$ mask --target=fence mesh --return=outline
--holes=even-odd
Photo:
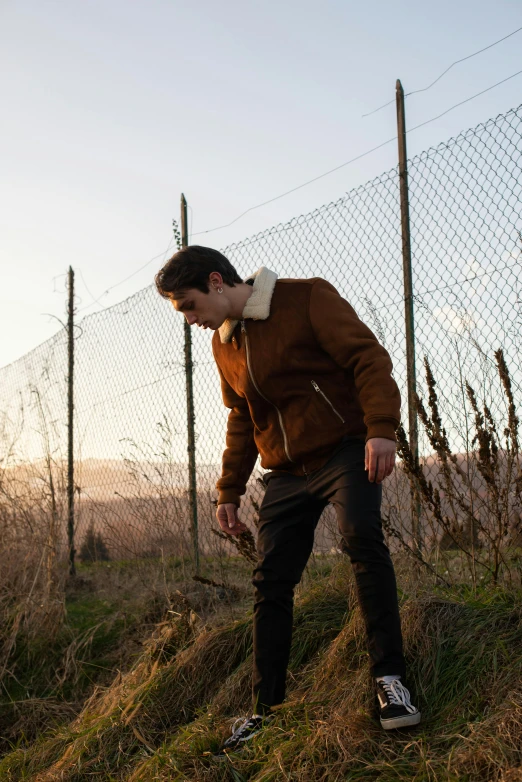
[[[468,454],[474,414],[461,391],[466,379],[499,420],[506,420],[506,402],[499,381],[493,352],[502,347],[517,400],[522,386],[520,288],[522,175],[522,105],[408,161],[415,325],[416,381],[421,398],[427,396],[423,362],[427,356],[435,378],[448,439],[455,453]],[[188,498],[187,424],[183,320],[151,285],[123,302],[79,321],[75,335],[75,452],[76,550],[86,556],[87,529],[95,525],[111,557],[139,557],[192,552]],[[337,200],[222,249],[244,279],[263,264],[283,277],[324,277],[334,284],[389,351],[402,398],[402,421],[407,431],[406,357],[401,229],[398,170],[394,169]],[[45,534],[45,519],[50,509],[61,521],[61,551],[66,556],[67,334],[65,330],[1,371],[2,504],[6,526],[23,511],[24,524],[10,536]],[[211,333],[193,328],[193,369],[200,548],[205,552],[224,551],[226,544],[210,533],[228,413],[221,400],[219,381],[210,346]],[[407,525],[412,513],[405,475],[397,470],[384,484],[383,513],[393,512]],[[249,483],[242,511],[252,523],[262,496],[259,462]],[[328,508],[315,545],[321,551],[337,545],[334,518]],[[425,431],[421,426],[418,454],[436,478],[438,467]]]

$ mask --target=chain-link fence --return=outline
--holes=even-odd
[[[520,290],[522,174],[522,105],[408,161],[417,379],[420,397],[428,399],[423,362],[426,356],[436,381],[442,423],[451,449],[469,473],[476,414],[464,392],[466,380],[502,427],[508,412],[494,354],[501,347],[511,378],[513,393],[520,400],[522,374],[520,357],[522,316]],[[102,538],[104,555],[120,558],[192,553],[187,466],[187,425],[183,319],[152,285],[119,304],[82,319],[75,327],[75,547],[87,559],[87,530],[93,526]],[[403,266],[398,171],[394,169],[333,202],[222,249],[244,279],[263,264],[282,277],[325,277],[337,287],[390,353],[403,402],[402,419],[407,431]],[[62,551],[66,553],[67,357],[67,334],[65,330],[1,371],[2,501],[7,535],[26,539],[52,513],[63,530]],[[224,551],[225,543],[209,532],[215,513],[215,483],[220,474],[228,411],[223,405],[210,343],[211,333],[193,329],[193,375],[196,442],[199,544],[202,552]],[[411,527],[412,505],[406,473],[398,469],[384,484],[383,515],[396,520],[406,536]],[[261,470],[257,465],[247,489],[242,513],[252,521],[262,497]],[[441,467],[424,427],[420,427],[419,456],[435,483]],[[323,550],[336,545],[335,524],[328,509],[316,545]],[[485,492],[479,480],[478,497]],[[422,535],[430,534],[425,522]]]

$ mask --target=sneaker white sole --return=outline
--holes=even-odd
[[[419,724],[421,719],[421,714],[419,710],[417,712],[400,717],[385,719],[380,720],[382,727],[386,730],[401,728]]]

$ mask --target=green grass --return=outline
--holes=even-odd
[[[215,613],[215,597],[213,588],[204,587],[186,578],[190,563],[178,557],[171,557],[162,562],[127,560],[76,564],[77,578],[68,584],[65,600],[66,615],[63,624],[47,636],[32,637],[21,630],[7,664],[0,699],[0,755],[17,747],[23,748],[31,744],[44,731],[68,724],[82,709],[84,703],[98,687],[109,687],[118,670],[127,671],[139,657],[156,623],[162,619],[170,603],[177,601],[177,589],[193,589],[191,599],[199,614]],[[210,578],[223,577],[222,563],[214,558],[204,558],[202,562],[203,574]],[[245,563],[232,561],[226,564],[241,583],[249,566]],[[231,615],[241,610],[240,605],[226,606],[226,599],[220,608]]]
[[[435,589],[400,576],[402,623],[409,674],[407,683],[424,715],[420,727],[387,733],[380,728],[375,709],[361,616],[356,604],[353,582],[346,562],[334,566],[324,559],[309,575],[297,594],[287,699],[273,724],[240,753],[219,764],[209,756],[229,731],[232,719],[248,712],[250,701],[251,646],[251,608],[236,617],[198,620],[187,605],[159,628],[127,674],[88,701],[77,719],[39,737],[27,750],[17,749],[0,760],[0,780],[69,780],[121,780],[151,782],[155,780],[261,782],[321,782],[413,780],[417,782],[515,782],[522,760],[522,594],[517,590],[482,588],[476,593],[467,585]],[[77,600],[70,617],[79,632],[88,628],[89,611],[100,620],[111,607],[101,600],[91,604],[84,598]],[[105,659],[101,638],[96,659]]]
[[[122,617],[121,605],[89,594],[66,601],[67,619],[53,639],[32,638],[20,634],[8,667],[10,673],[4,678],[0,709],[0,746],[5,751],[9,745],[22,745],[33,740],[44,725],[69,721],[73,715],[81,709],[83,699],[90,695],[94,687],[101,684],[109,686],[115,674],[115,664],[121,656],[116,653],[126,638],[138,634],[139,616],[128,613]]]

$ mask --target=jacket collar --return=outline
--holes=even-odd
[[[247,301],[242,314],[242,319],[251,318],[257,320],[263,320],[267,319],[270,313],[270,305],[278,274],[261,265],[258,271],[246,278],[244,282],[253,279],[253,292]],[[238,320],[226,319],[218,329],[222,343],[230,342],[235,328],[239,321]]]

